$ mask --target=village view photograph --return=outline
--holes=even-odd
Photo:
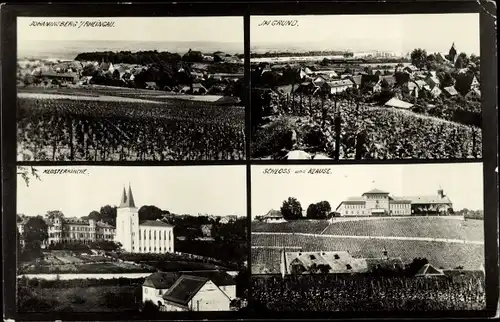
[[[170,312],[207,311],[242,311],[247,307],[247,288],[249,283],[246,203],[245,166],[133,167],[90,166],[46,167],[19,166],[17,185],[17,312],[122,312],[134,314],[161,314]]]
[[[313,168],[301,165],[264,167],[252,165],[251,284],[250,308],[258,312],[281,311],[381,311],[415,311],[485,310],[485,302],[483,192],[483,169],[481,163],[453,163],[449,164],[367,165],[320,166]]]
[[[243,17],[191,17],[51,18],[19,17],[17,23],[17,131],[18,161],[136,161],[243,160],[245,156],[244,68]],[[85,27],[99,22],[103,27]]]
[[[251,16],[250,37],[252,131],[251,136],[251,158],[265,160],[306,159],[458,159],[482,157],[479,13],[465,14],[333,15],[283,16]]]

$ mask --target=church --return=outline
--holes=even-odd
[[[130,185],[129,186],[128,193],[124,187],[119,207],[117,209],[115,241],[120,243],[124,251],[134,253],[161,253],[174,252],[174,230],[172,225],[159,221],[149,221],[139,222],[139,216]]]

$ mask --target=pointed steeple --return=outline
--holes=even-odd
[[[126,191],[124,186],[123,189],[123,190],[121,199],[119,208],[123,208],[126,207],[127,201],[127,196]]]
[[[119,208],[135,208],[135,204],[131,188],[130,184],[129,183],[128,195],[124,186],[121,200]]]
[[[130,207],[135,208],[135,204],[132,192],[130,182],[129,184],[128,198],[127,203],[128,201],[128,207]]]

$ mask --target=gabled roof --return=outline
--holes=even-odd
[[[173,227],[173,226],[169,224],[162,221],[156,220],[148,220],[138,224],[141,226],[146,226],[163,227]]]
[[[159,289],[169,289],[177,280],[179,278],[181,274],[180,274],[176,272],[155,272],[146,278],[144,282],[143,281],[143,286],[154,287],[152,288]]]
[[[187,305],[189,302],[198,292],[209,280],[208,278],[196,276],[186,275],[182,275],[171,287],[163,296],[163,299],[179,304],[183,305]]]
[[[262,216],[262,218],[283,218],[283,217],[282,213],[278,210],[271,209],[269,212]]]
[[[364,193],[363,194],[363,195],[368,194],[388,194],[390,193],[376,188],[373,189]]]
[[[408,109],[414,106],[413,104],[400,100],[395,97],[392,98],[383,105],[388,106],[398,108]]]
[[[349,79],[345,79],[341,80],[338,80],[325,82],[325,84],[329,86],[330,87],[346,86],[353,85],[353,82]]]
[[[452,96],[458,95],[458,91],[456,90],[454,86],[451,86],[443,88],[443,91],[447,93]]]
[[[410,200],[412,204],[450,204],[452,203],[448,196],[444,196],[443,198],[437,195],[431,195],[427,196],[407,196],[402,198],[409,200]]]
[[[436,268],[430,264],[425,264],[416,274],[415,276],[444,276],[445,274],[440,270]]]
[[[212,281],[215,285],[220,286],[227,286],[236,285],[236,282],[233,277],[226,272],[225,271],[215,270],[206,270],[200,271],[202,270],[198,271],[182,271],[181,273],[184,275],[196,276],[201,277],[207,278]]]

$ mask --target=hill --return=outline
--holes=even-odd
[[[306,251],[330,250],[349,251],[353,257],[381,257],[384,249],[388,251],[388,256],[401,257],[404,262],[410,262],[417,257],[426,257],[435,267],[452,268],[459,266],[470,269],[477,269],[484,263],[483,226],[483,221],[477,220],[460,220],[443,217],[407,217],[403,218],[380,218],[358,219],[335,222],[329,225],[326,221],[298,221],[275,224],[257,223],[252,223],[252,273],[279,273],[280,260],[279,255],[282,247],[289,247]]]

